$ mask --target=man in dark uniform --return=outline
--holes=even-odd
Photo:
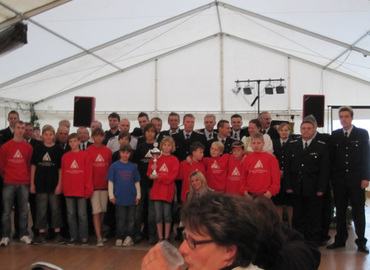
[[[208,114],[204,116],[204,126],[206,127],[199,130],[198,129],[199,133],[200,133],[204,135],[206,139],[206,141],[211,140],[217,137],[217,131],[213,129],[216,124],[216,118],[214,114]]]
[[[206,141],[204,136],[201,134],[194,131],[194,125],[195,117],[191,114],[185,114],[183,118],[183,121],[184,129],[173,135],[173,139],[175,140],[176,148],[174,155],[178,158],[180,162],[186,159],[186,158],[189,154],[189,150],[190,146],[192,143],[197,141],[205,145]]]
[[[271,140],[279,139],[280,138],[278,133],[276,129],[273,127],[271,127],[271,117],[269,112],[265,111],[264,111],[259,114],[258,119],[260,121],[261,125],[261,133],[266,134],[267,134],[270,136]]]
[[[348,237],[346,215],[349,200],[351,201],[352,211],[356,234],[358,238],[355,241],[358,247],[358,251],[368,254],[369,250],[366,246],[367,239],[364,237],[365,231],[365,213],[364,209],[365,203],[365,190],[368,186],[370,177],[369,158],[369,136],[367,131],[352,125],[353,115],[353,111],[351,107],[346,106],[339,108],[339,118],[343,128],[333,131],[330,142],[330,153],[332,165],[332,181],[334,198],[336,209],[336,226],[337,232],[334,243],[326,247],[329,249],[334,249],[345,246],[345,243]]]
[[[103,143],[106,146],[109,140],[109,139],[115,136],[118,136],[120,131],[119,129],[120,117],[116,112],[112,112],[108,117],[110,129],[105,131],[105,137]]]
[[[207,141],[206,146],[204,153],[205,157],[210,157],[210,149],[213,142],[218,141],[224,144],[224,149],[223,153],[227,153],[231,154],[232,149],[231,146],[234,141],[234,139],[230,137],[231,129],[229,121],[225,120],[220,120],[217,124],[217,129],[218,133],[217,137],[212,140]]]
[[[242,116],[238,114],[235,114],[231,116],[231,125],[232,129],[230,135],[230,137],[234,139],[235,140],[240,140],[245,136],[249,137],[249,133],[247,127],[246,129],[242,129],[242,124],[243,124],[242,120]]]
[[[172,136],[175,142],[176,148],[174,155],[178,158],[180,162],[186,159],[190,152],[189,151],[190,145],[195,142],[199,142],[205,145],[206,141],[205,137],[201,134],[194,131],[195,117],[191,114],[184,114],[183,121],[184,129],[180,131]],[[176,192],[177,198],[181,198],[182,181],[179,180],[175,181],[176,187]]]
[[[293,228],[300,232],[308,241],[312,241],[319,245],[321,240],[321,220],[322,196],[326,190],[329,176],[329,158],[327,146],[324,142],[313,139],[314,131],[314,125],[308,121],[303,121],[300,128],[302,137],[289,143],[286,164],[284,172],[286,179],[286,192],[292,194],[293,210],[293,218],[292,222]]]
[[[0,131],[0,146],[4,144],[13,138],[15,136],[13,135],[15,124],[18,120],[19,122],[19,116],[18,112],[13,110],[8,113],[8,118],[9,126],[6,128]]]
[[[329,180],[328,183],[326,191],[323,195],[322,198],[322,204],[321,235],[321,239],[320,246],[324,246],[330,238],[329,231],[333,213],[332,212],[333,209],[332,204],[332,190],[331,185]],[[324,142],[328,145],[329,145],[330,135],[325,133],[321,133],[317,131],[317,123],[316,119],[313,115],[309,115],[304,118],[304,121],[309,121],[313,123],[314,127],[314,131],[315,133],[313,137],[315,139]]]

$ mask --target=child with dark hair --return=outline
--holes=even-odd
[[[135,222],[135,233],[136,241],[140,240],[143,237],[141,231],[142,223],[144,220],[144,238],[146,233],[149,238],[149,244],[156,244],[156,229],[155,216],[154,205],[150,198],[150,193],[153,183],[147,176],[148,166],[150,159],[152,158],[151,151],[154,147],[155,139],[157,132],[154,124],[149,123],[144,126],[144,134],[145,142],[138,145],[136,150],[134,154],[134,163],[136,163],[140,174],[141,199],[138,205],[137,204],[135,215],[136,215]],[[145,216],[143,218],[143,212]]]
[[[230,155],[229,156],[227,172],[226,189],[226,193],[229,194],[240,194],[240,188],[242,181],[242,166],[244,158],[245,158],[244,145],[241,141],[234,141],[231,146],[232,150],[232,154]]]
[[[195,171],[199,171],[203,173],[203,175],[206,175],[206,172],[205,165],[201,162],[203,158],[204,154],[204,149],[205,149],[204,145],[199,142],[195,142],[190,146],[189,150],[191,163],[186,160],[182,161],[180,165],[179,173],[176,179],[178,179],[182,180],[181,199],[182,202],[186,202],[186,195],[189,190],[189,177],[191,173]]]
[[[107,176],[109,195],[109,199],[116,207],[116,246],[123,246],[127,247],[134,245],[134,239],[135,205],[137,205],[140,200],[141,193],[140,192],[140,175],[135,165],[128,160],[131,154],[131,147],[128,143],[120,147],[120,153],[121,159],[113,163],[109,169]]]

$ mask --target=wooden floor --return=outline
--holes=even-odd
[[[0,248],[0,270],[29,269],[32,263],[42,261],[52,263],[66,270],[79,269],[83,270],[86,269],[93,270],[97,269],[108,270],[133,270],[140,269],[141,261],[151,246],[146,243],[140,243],[128,248],[114,246],[114,239],[107,242],[104,248],[97,248],[91,238],[91,245],[86,247],[78,246],[71,247],[66,245],[62,246],[55,245],[51,242],[42,246],[32,245],[26,245],[14,240],[6,247]],[[355,236],[353,226],[349,230],[349,238],[346,244],[346,247],[335,250],[327,250],[325,246],[320,248],[322,256],[319,270],[355,270],[370,269],[370,256],[357,252],[357,247],[354,242]],[[368,222],[366,228],[366,237],[370,240],[370,211],[368,207],[366,209],[366,217]],[[336,230],[331,230],[330,235],[334,236]],[[368,200],[366,205],[370,206],[370,200]],[[175,245],[180,245],[178,241]],[[332,239],[328,243],[332,243]]]

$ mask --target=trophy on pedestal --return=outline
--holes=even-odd
[[[154,165],[157,165],[157,158],[160,156],[161,152],[157,147],[158,147],[158,143],[156,142],[152,145],[154,145],[154,147],[150,152],[154,159],[153,162]],[[158,177],[158,173],[157,172],[155,168],[150,176],[150,179],[156,179]]]

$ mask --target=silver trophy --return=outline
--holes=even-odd
[[[154,145],[154,147],[150,152],[150,153],[153,157],[154,159],[153,161],[154,165],[157,165],[157,158],[160,156],[161,152],[157,147],[158,147],[158,143],[156,142],[152,145]],[[150,179],[156,179],[158,177],[158,173],[157,172],[155,168],[150,176]]]

